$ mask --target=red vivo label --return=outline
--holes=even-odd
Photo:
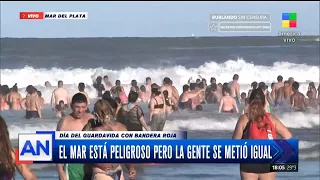
[[[23,20],[39,20],[44,19],[44,12],[20,12],[20,19]]]

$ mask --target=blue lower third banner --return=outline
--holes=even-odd
[[[19,162],[44,163],[147,163],[265,163],[269,164],[290,163],[298,163],[298,140],[294,139],[288,140],[229,140],[203,139],[186,139],[186,132],[99,132],[95,131],[88,134],[87,132],[39,132],[31,134],[19,134],[19,146],[17,158]]]

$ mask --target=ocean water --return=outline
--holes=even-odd
[[[235,72],[240,76],[241,91],[248,92],[250,82],[255,81],[263,81],[269,84],[275,81],[277,76],[281,74],[286,79],[293,76],[301,85],[300,90],[305,94],[307,90],[307,83],[312,81],[319,85],[319,40],[312,37],[304,37],[294,44],[284,44],[280,38],[274,37],[244,37],[210,38],[101,38],[39,39],[1,39],[1,84],[7,84],[11,86],[17,83],[21,94],[25,95],[25,87],[30,84],[35,85],[41,90],[46,103],[50,102],[50,97],[54,88],[44,88],[44,82],[49,81],[55,86],[58,80],[63,80],[71,95],[77,92],[77,84],[82,81],[87,85],[86,90],[91,98],[96,98],[96,93],[92,86],[92,81],[98,76],[108,75],[113,82],[119,78],[128,92],[130,80],[135,79],[142,85],[147,76],[151,77],[153,82],[160,84],[162,79],[168,75],[180,92],[190,77],[196,78],[200,75],[209,81],[210,77],[216,77],[217,81],[222,83],[230,81]],[[320,139],[319,112],[301,113],[284,112],[278,108],[273,110],[279,118],[290,130],[295,138],[299,139],[300,158],[299,173],[277,173],[277,179],[318,179],[320,175],[319,153]],[[204,112],[179,112],[168,117],[165,127],[166,130],[188,130],[188,138],[230,139],[239,114],[217,114],[217,105],[204,105]],[[137,180],[171,180],[212,179],[239,179],[239,166],[235,164],[173,164],[167,165],[137,166]],[[8,124],[12,143],[16,146],[19,132],[33,132],[37,130],[54,130],[58,121],[48,103],[45,107],[42,120],[25,120],[23,111],[0,111]],[[54,165],[30,165],[40,179],[57,179],[58,176]],[[147,118],[149,113],[146,104],[141,104]],[[21,179],[19,174],[16,179]]]

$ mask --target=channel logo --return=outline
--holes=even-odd
[[[297,13],[282,13],[282,28],[297,28]]]
[[[21,164],[25,162],[28,164],[38,161],[51,161],[52,159],[52,134],[42,134],[38,133],[36,134],[19,134],[19,142],[18,157],[17,161]]]

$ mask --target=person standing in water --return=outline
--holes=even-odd
[[[106,74],[103,78],[103,84],[105,91],[109,91],[111,89],[112,85],[112,83],[110,81],[108,76]]]
[[[200,94],[200,93],[205,91],[205,89],[194,90],[190,90],[189,88],[189,84],[188,86],[187,84],[183,86],[183,92],[180,96],[179,99],[179,103],[178,107],[183,110],[185,109],[192,110],[192,99]]]
[[[240,98],[241,100],[240,93],[240,86],[238,82],[239,78],[239,75],[238,74],[234,74],[233,79],[234,80],[230,82],[229,85],[230,90],[231,94],[230,94],[233,98],[234,96],[234,98],[236,102],[238,107],[240,104]]]
[[[9,95],[9,103],[11,107],[12,110],[20,110],[21,108],[22,97],[20,93],[18,92],[18,88],[16,84],[12,87],[12,90]]]
[[[26,90],[28,94],[27,94],[25,99],[22,100],[21,105],[24,110],[26,110],[26,114],[25,117],[26,119],[37,118],[42,118],[41,107],[40,103],[40,99],[38,95],[37,90],[36,88],[30,85],[28,86],[27,86]]]
[[[45,108],[44,107],[45,101],[43,97],[42,98],[42,94],[41,91],[37,91],[38,97],[39,97],[39,101],[41,109]]]
[[[85,84],[81,82],[82,83],[79,83],[78,87],[79,93],[81,93],[85,95],[87,99],[87,105],[89,106],[90,105],[90,99],[87,93],[86,91],[85,93]],[[88,108],[86,112],[89,113],[90,113],[90,110],[88,106]]]
[[[317,91],[313,82],[309,83],[309,85],[307,95],[308,99],[309,97],[309,103],[308,101],[309,106],[315,109],[318,109],[317,96]]]
[[[307,110],[307,105],[305,100],[305,96],[300,92],[299,91],[299,84],[298,82],[294,82],[293,84],[292,82],[292,89],[294,93],[290,96],[290,102],[291,106],[294,111],[303,112]]]
[[[37,178],[34,174],[28,167],[26,164],[16,164],[16,157],[14,149],[12,146],[10,139],[8,127],[4,119],[0,116],[0,150],[1,154],[0,159],[0,179],[3,180],[11,180],[15,179],[16,170],[20,173],[23,179],[30,180],[37,180]]]
[[[93,86],[96,90],[98,94],[98,96],[99,98],[103,96],[102,95],[105,90],[104,85],[102,83],[102,77],[100,76],[99,75],[96,79],[96,80],[93,85]]]
[[[58,83],[58,88],[55,89],[52,94],[51,99],[51,106],[53,110],[55,110],[55,106],[59,104],[60,101],[66,102],[64,103],[68,105],[70,104],[70,100],[69,93],[63,86],[63,81],[59,80]]]
[[[150,100],[150,120],[151,130],[154,131],[163,131],[163,129],[165,124],[165,120],[166,114],[165,116],[166,110],[166,105],[164,101],[163,97],[159,96],[161,95],[161,93],[157,88],[153,88],[152,91],[152,96],[153,96]]]
[[[249,98],[249,103],[246,114],[241,115],[235,127],[232,139],[276,139],[278,133],[283,139],[288,139],[292,138],[290,131],[284,126],[278,118],[271,114],[266,112],[264,108],[266,104],[266,99],[262,90],[260,88],[253,90]],[[240,164],[240,174],[242,180],[259,180],[263,179],[268,180],[274,180],[276,176],[275,172],[270,172],[270,164]]]
[[[86,125],[83,129],[85,131],[127,131],[126,127],[122,124],[116,121],[114,111],[110,104],[106,100],[101,99],[96,102],[94,106],[94,111],[97,117],[96,119],[90,119]],[[124,174],[120,164],[99,163],[99,164],[85,165],[85,169],[91,169],[92,173],[86,172],[86,176],[90,176],[90,179],[99,180],[109,180],[124,179]],[[129,168],[130,179],[134,179],[136,172],[134,166],[131,164],[127,164],[124,166]]]
[[[239,113],[238,106],[236,102],[235,98],[234,98],[230,95],[231,93],[229,88],[225,88],[223,91],[224,95],[221,100],[220,102],[219,109],[219,113],[223,112],[226,113],[233,113],[234,111],[234,110],[238,113]]]
[[[128,106],[128,110],[126,114],[125,115],[125,124],[128,131],[143,131],[143,126],[147,131],[151,131],[150,127],[148,127],[147,123],[144,117],[144,114],[141,108],[137,103],[138,97],[138,93],[133,91],[131,91],[128,96],[128,102],[129,102]]]
[[[58,122],[56,131],[82,131],[84,127],[88,122],[89,119],[95,118],[92,114],[88,113],[86,113],[87,108],[87,103],[88,101],[85,95],[81,93],[77,93],[72,97],[71,104],[72,113],[64,117]],[[57,168],[60,180],[77,179],[81,180],[85,177],[84,176],[83,164],[57,164]]]
[[[151,90],[152,88],[151,87],[152,81],[150,77],[147,77],[146,80],[145,84],[146,94],[147,98],[148,96],[148,100],[149,102],[149,97],[150,99],[152,93]]]

